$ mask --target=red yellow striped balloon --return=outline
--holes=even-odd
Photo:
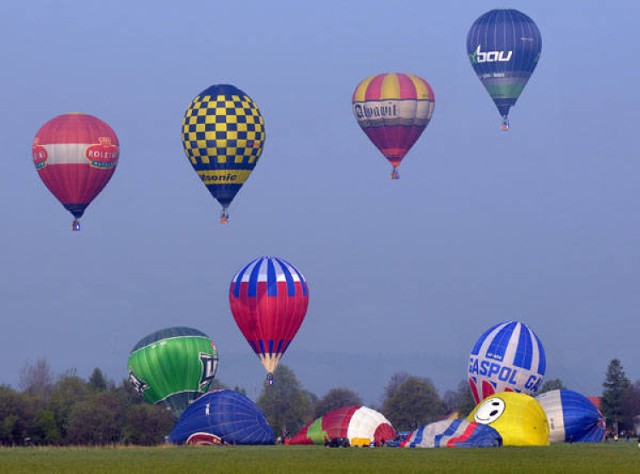
[[[393,166],[391,177],[396,180],[399,176],[397,170],[402,160],[420,136],[430,121],[435,107],[435,96],[432,88],[425,80],[415,75],[402,73],[386,73],[368,77],[359,83],[354,92],[352,100],[353,111],[357,122],[374,144]]]

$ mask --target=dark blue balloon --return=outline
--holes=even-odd
[[[273,444],[275,436],[264,415],[256,405],[248,397],[232,390],[219,390],[206,393],[189,406],[183,413],[168,438],[170,442],[177,444],[187,443],[192,436],[212,435],[227,444],[246,445],[256,445]]]
[[[495,9],[482,15],[472,25],[467,36],[467,52],[474,70],[494,101],[504,121],[504,129],[508,128],[508,115],[510,109],[516,102],[539,61],[542,43],[540,32],[533,20],[522,12],[512,9]]]

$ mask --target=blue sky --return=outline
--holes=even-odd
[[[585,395],[599,394],[609,359],[619,357],[632,381],[640,378],[638,358],[640,255],[637,124],[640,118],[640,69],[634,63],[640,7],[636,2],[581,1],[579,12],[572,2],[405,1],[400,8],[383,1],[268,2],[248,1],[134,2],[24,1],[0,5],[2,80],[0,138],[6,166],[0,177],[0,218],[6,230],[0,234],[0,383],[16,384],[21,366],[44,356],[58,374],[73,367],[83,377],[99,366],[116,381],[126,376],[127,353],[140,338],[157,329],[181,324],[208,332],[220,349],[219,379],[257,396],[262,387],[264,370],[235,325],[226,301],[229,282],[239,268],[259,255],[280,255],[303,271],[312,291],[307,319],[284,358],[306,388],[321,396],[331,387],[348,386],[376,404],[390,376],[399,370],[431,378],[443,393],[465,378],[468,352],[484,328],[514,318],[530,325],[545,344],[548,362],[547,377],[558,377]],[[231,206],[229,226],[218,224],[219,207],[193,173],[180,145],[180,121],[193,96],[214,83],[232,83],[252,96],[266,120],[267,142],[258,166]],[[84,215],[82,232],[70,233],[71,217],[41,183],[31,160],[30,145],[38,128],[55,116],[72,110],[94,114],[111,125],[121,141],[121,159],[113,179]],[[543,37],[542,59],[511,115],[511,131],[502,134],[498,113],[466,59],[466,31],[479,15],[497,6],[521,9],[535,20]],[[351,94],[360,80],[378,72],[410,72],[424,77],[435,90],[436,106],[432,122],[401,165],[399,182],[389,181],[389,165],[360,130],[351,111]]]

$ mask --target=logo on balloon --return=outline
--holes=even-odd
[[[90,166],[95,168],[106,169],[112,168],[116,165],[119,155],[119,151],[118,146],[111,144],[111,137],[99,137],[99,143],[87,147],[85,154],[86,159],[90,162]]]
[[[469,55],[470,59],[473,64],[479,63],[492,62],[509,62],[512,56],[512,51],[504,52],[506,51],[494,51],[482,52],[479,44],[474,52],[474,53]]]
[[[379,102],[377,102],[373,105],[369,105],[365,103],[361,105],[356,103],[354,106],[354,110],[358,119],[363,119],[387,117],[395,117],[398,115],[397,104],[389,101],[386,105]]]
[[[37,170],[43,169],[47,164],[48,154],[46,149],[42,146],[37,143],[37,138],[32,147],[32,153],[35,166]]]
[[[141,396],[145,390],[149,388],[149,385],[138,377],[137,377],[133,371],[134,370],[129,370],[129,381],[132,385],[135,391]]]

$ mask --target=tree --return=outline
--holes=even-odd
[[[329,412],[344,406],[353,405],[362,405],[363,403],[361,397],[353,391],[347,388],[341,387],[343,388],[334,388],[330,390],[321,398],[315,403],[315,417],[318,418]]]
[[[70,411],[67,427],[67,441],[72,444],[106,445],[121,441],[124,416],[123,409],[116,394],[109,392],[99,392],[84,400],[74,404]]]
[[[443,396],[443,405],[445,413],[449,414],[457,411],[459,419],[465,417],[475,408],[476,404],[471,391],[467,380],[461,380],[459,383],[455,391],[449,390]]]
[[[640,415],[640,380],[638,380],[632,385],[631,385],[626,389],[621,398],[621,419],[626,429],[632,431],[634,427],[634,423],[633,421],[636,416]]]
[[[86,400],[89,394],[89,390],[85,381],[75,376],[64,376],[57,382],[51,395],[49,406],[53,412],[56,422],[57,428],[63,440],[67,441],[67,431],[69,422],[70,414],[75,404]]]
[[[539,394],[540,394],[554,390],[562,389],[566,389],[567,387],[565,386],[560,378],[555,378],[557,379],[552,379],[545,382],[542,386],[539,392]]]
[[[48,397],[52,393],[54,379],[52,371],[48,363],[45,358],[38,358],[34,363],[28,362],[22,367],[19,374],[18,387],[24,392],[30,395],[36,395],[44,397]]]
[[[89,388],[97,392],[106,391],[108,387],[108,383],[102,372],[99,368],[95,368],[92,373],[89,379],[88,384]]]
[[[385,390],[388,395],[383,404],[383,412],[397,430],[412,430],[434,421],[444,414],[444,407],[435,387],[429,379],[412,376],[408,376],[401,384],[397,384],[399,378],[393,376]]]
[[[622,403],[622,399],[625,392],[631,385],[630,381],[626,376],[622,365],[619,359],[612,359],[608,366],[605,382],[603,382],[603,391],[601,403],[601,410],[603,414],[607,419],[607,424],[616,431],[623,428],[630,429],[632,426],[625,426],[618,424],[623,420]]]
[[[274,373],[274,384],[264,386],[261,394],[258,399],[257,404],[264,414],[276,434],[280,434],[284,437],[295,433],[312,419],[312,407],[309,399],[292,370],[283,364],[279,364]]]
[[[163,443],[165,438],[170,432],[175,424],[175,420],[171,412],[160,406],[153,406],[145,403],[133,405],[128,408],[125,419],[126,420],[123,430],[123,441],[125,444],[144,445],[151,446]]]

